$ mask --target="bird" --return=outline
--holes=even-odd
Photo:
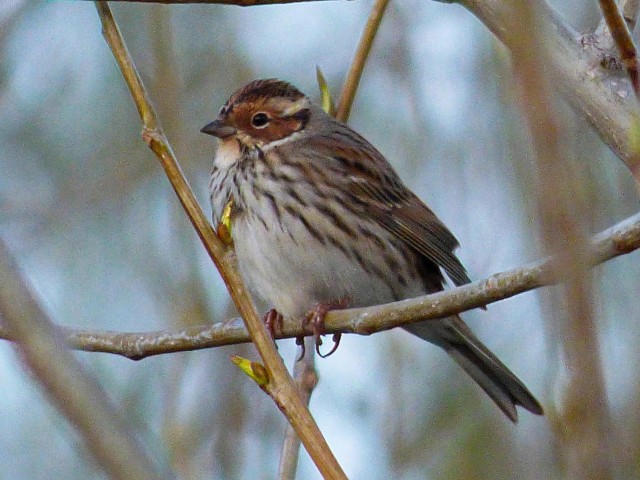
[[[275,78],[253,80],[233,93],[220,110],[217,118],[200,130],[218,139],[209,186],[214,225],[220,224],[225,208],[230,206],[231,235],[241,275],[251,291],[286,318],[313,318],[316,337],[320,336],[324,313],[334,308],[363,307],[397,301],[443,290],[446,276],[457,286],[471,282],[467,272],[455,254],[459,242],[440,219],[402,181],[389,162],[372,144],[346,124],[334,119],[292,84]],[[443,349],[489,396],[514,424],[518,419],[517,405],[536,415],[543,415],[542,406],[525,386],[475,335],[458,314],[442,319],[417,322],[401,328]]]

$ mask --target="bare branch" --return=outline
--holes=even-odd
[[[261,357],[269,377],[270,389],[274,394],[277,405],[295,429],[317,467],[325,478],[341,479],[346,477],[305,404],[302,401],[295,385],[275,347],[274,343],[261,320],[236,268],[234,258],[216,235],[196,199],[175,157],[157,118],[156,114],[119,31],[118,27],[106,2],[96,4],[102,24],[104,37],[109,45],[128,85],[143,122],[143,138],[159,159],[171,184],[211,258],[218,269]]]
[[[640,159],[637,153],[637,136],[635,130],[640,113],[637,100],[630,89],[621,84],[619,77],[612,76],[611,71],[601,66],[602,52],[597,48],[592,48],[584,37],[570,27],[544,2],[537,1],[538,7],[541,12],[541,21],[550,27],[545,30],[549,51],[547,67],[556,87],[577,113],[588,120],[606,144],[612,149],[631,171],[638,183],[640,183]],[[514,11],[512,3],[501,0],[460,0],[460,4],[469,10],[478,18],[509,48],[513,48],[513,36],[509,32],[517,32],[521,26],[520,21]]]
[[[315,339],[312,337],[304,337],[304,345],[301,349],[303,357],[295,361],[294,370],[294,378],[304,402],[309,405],[312,393],[318,382],[318,377],[315,367]],[[287,428],[280,458],[278,473],[278,480],[295,480],[300,448],[300,439],[290,425]]]
[[[17,344],[19,353],[51,400],[70,422],[74,424],[83,438],[88,449],[98,463],[111,478],[124,480],[133,479],[150,480],[173,477],[170,473],[162,474],[150,459],[148,454],[137,441],[136,437],[113,406],[106,400],[110,397],[85,371],[65,347],[64,340],[37,301],[22,277],[21,273],[1,240],[0,241],[0,312],[6,330]]]
[[[389,0],[376,0],[366,24],[347,77],[344,84],[342,93],[336,114],[337,119],[345,123],[348,120],[357,89],[374,40],[387,7]]]
[[[553,265],[557,261],[554,256],[456,288],[404,301],[366,308],[330,311],[326,316],[326,333],[357,333],[365,335],[422,320],[441,318],[505,299],[533,289],[558,283],[561,279],[553,276]],[[241,319],[237,318],[226,322],[171,331],[123,333],[62,328],[61,332],[70,348],[85,351],[111,353],[137,360],[150,356],[181,351],[189,351],[247,342],[251,341]],[[586,250],[587,265],[594,266],[640,249],[640,212],[593,237]],[[301,322],[295,320],[285,320],[282,331],[278,331],[278,338],[294,338],[313,333],[302,329]],[[0,321],[0,338],[11,341],[16,339]]]

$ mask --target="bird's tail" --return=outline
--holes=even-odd
[[[543,415],[543,410],[540,404],[521,381],[478,339],[460,317],[456,316],[440,321],[427,321],[407,326],[406,329],[412,333],[443,348],[478,384],[491,398],[510,420],[517,422],[518,417],[516,409],[517,404],[536,415]]]

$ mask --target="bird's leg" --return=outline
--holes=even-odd
[[[324,324],[326,315],[329,311],[347,308],[351,298],[345,297],[337,300],[318,304],[315,308],[308,312],[303,321],[303,327],[310,325],[313,332],[317,354],[322,358],[326,358],[335,352],[339,345],[341,338],[341,333],[336,333],[333,335],[334,347],[326,354],[320,354],[319,347],[323,344],[321,337],[326,329]],[[298,338],[296,342],[299,346],[302,339]],[[300,358],[304,356],[304,347]]]

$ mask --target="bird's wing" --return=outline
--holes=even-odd
[[[297,149],[305,148],[302,157],[314,159],[314,163],[323,164],[324,180],[332,183],[343,192],[349,192],[349,201],[355,204],[354,209],[374,218],[384,228],[427,259],[442,268],[457,286],[471,282],[465,269],[453,252],[458,245],[457,239],[427,206],[405,186],[386,159],[365,139],[345,125],[336,126],[334,122],[332,127],[323,130],[321,134],[311,136],[300,142],[305,146],[295,145]]]
[[[457,239],[427,206],[395,178],[393,182],[383,184],[379,182],[361,181],[356,177],[352,177],[354,188],[367,206],[370,214],[388,231],[431,261],[442,268],[457,286],[471,282],[464,267],[453,252],[458,245]]]

